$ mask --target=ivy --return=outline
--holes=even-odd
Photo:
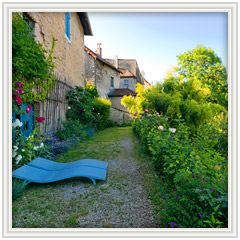
[[[22,99],[23,103],[33,103],[35,99],[38,101],[42,101],[46,98],[48,93],[50,89],[54,88],[54,80],[55,78],[52,73],[55,66],[53,62],[53,51],[55,44],[54,37],[52,43],[52,48],[48,51],[44,49],[40,43],[35,41],[32,29],[19,13],[13,13],[12,30],[12,81],[13,91],[17,90],[16,86],[19,81],[24,85],[24,99]]]

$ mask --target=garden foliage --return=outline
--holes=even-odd
[[[165,213],[161,219],[163,227],[169,227],[174,228],[181,227],[228,227],[228,163],[227,158],[228,154],[227,101],[227,77],[226,70],[221,61],[212,50],[199,46],[194,49],[178,56],[178,67],[169,72],[162,83],[144,90],[139,87],[136,98],[123,97],[122,104],[138,115],[133,124],[133,128],[144,150],[150,157],[157,174],[164,184],[166,195],[168,200]]]
[[[179,121],[177,127],[171,125],[167,117],[156,112],[151,114],[146,108],[145,114],[135,120],[133,127],[146,153],[151,157],[152,163],[157,173],[164,183],[167,194],[168,202],[166,215],[162,217],[162,222],[168,227],[212,227],[208,221],[212,221],[212,213],[215,220],[214,227],[227,227],[227,157],[217,152],[218,146],[217,129],[206,130],[212,128],[209,126],[204,126],[205,130],[196,135],[192,136],[188,126],[183,121]],[[209,137],[215,130],[215,137]]]
[[[18,13],[14,13],[12,23],[12,73],[13,91],[17,90],[21,88],[21,86],[16,86],[17,83],[20,82],[24,85],[24,98],[22,98],[24,103],[33,103],[34,100],[38,100],[41,101],[45,99],[47,94],[48,90],[52,88],[54,84],[52,84],[54,77],[52,74],[54,66],[53,60],[53,56],[52,56],[55,43],[53,37],[52,49],[48,51],[44,49],[40,43],[35,41],[33,33],[31,28],[28,23],[24,19],[22,15]],[[33,90],[39,86],[42,86],[38,90],[38,92]],[[14,112],[18,110],[14,108]]]
[[[111,104],[110,100],[107,100],[103,98],[99,98],[96,86],[90,84],[86,84],[86,88],[81,87],[77,86],[74,90],[69,91],[66,97],[68,100],[69,108],[67,111],[66,116],[68,120],[78,120],[81,124],[86,125],[93,128],[102,129],[106,127],[111,126],[111,122],[109,119]]]

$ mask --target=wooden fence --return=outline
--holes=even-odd
[[[68,103],[66,99],[66,95],[70,90],[74,89],[74,88],[66,83],[66,79],[60,80],[60,77],[56,74],[54,74],[56,78],[57,79],[53,81],[53,84],[54,88],[48,92],[47,98],[42,102],[40,104],[40,108],[41,116],[43,116],[47,119],[43,122],[43,133],[44,133],[48,134],[56,131],[62,127],[61,123],[65,118],[66,112],[68,107]]]

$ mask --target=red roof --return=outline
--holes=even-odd
[[[120,73],[120,77],[135,77],[129,70],[125,69],[120,69],[122,73]]]
[[[135,96],[137,95],[136,92],[133,91],[127,88],[118,88],[120,89],[115,89],[107,95],[110,97],[114,97],[127,95],[128,96],[130,95]]]

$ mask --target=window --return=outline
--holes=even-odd
[[[33,37],[35,29],[35,23],[28,14],[24,12],[23,15],[23,19],[25,23],[26,24],[30,27],[31,31],[30,33],[32,37]]]
[[[129,84],[129,80],[124,80],[124,84],[125,86]]]
[[[70,27],[70,13],[68,12],[66,13],[65,14],[65,32],[69,40],[71,40]]]
[[[114,87],[114,79],[115,78],[111,77],[111,87]]]

